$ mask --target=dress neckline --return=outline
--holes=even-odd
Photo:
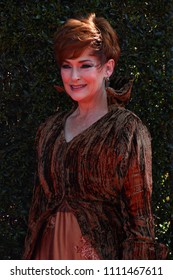
[[[64,142],[68,145],[69,145],[78,138],[84,135],[95,126],[99,123],[105,118],[106,118],[111,111],[116,108],[118,108],[117,105],[113,104],[112,104],[108,106],[108,112],[98,119],[85,129],[83,130],[72,138],[71,140],[67,141],[66,137],[65,136],[65,126],[67,118],[73,113],[74,109],[70,110],[67,114],[66,113],[63,119],[62,128],[62,133]]]

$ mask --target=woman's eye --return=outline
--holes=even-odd
[[[94,66],[90,64],[89,64],[84,64],[80,67],[83,68],[90,68]]]
[[[62,65],[63,70],[64,69],[68,69],[71,68],[70,65],[66,64]]]

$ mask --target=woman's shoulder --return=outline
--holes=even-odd
[[[63,121],[64,116],[68,113],[67,110],[65,110],[63,111],[58,109],[56,112],[49,116],[45,118],[45,120],[40,124],[38,129],[42,129],[40,130],[47,128],[48,130],[48,128],[53,126],[54,124],[58,125],[59,124]]]
[[[51,134],[54,130],[55,129],[57,130],[62,127],[63,121],[64,118],[67,113],[67,111],[58,110],[53,114],[47,117],[39,126],[37,130],[36,137],[35,141],[38,142],[38,139],[47,137],[47,135]]]
[[[144,123],[139,116],[132,111],[126,108],[122,107],[118,107],[113,110],[112,109],[112,114],[113,120],[115,117],[115,123],[117,123],[119,128],[122,129],[128,130],[132,132],[138,130],[136,131],[140,131],[144,133],[147,133],[150,138],[150,133],[147,127]]]
[[[133,122],[138,122],[142,123],[141,119],[136,114],[130,110],[124,107],[118,106],[116,106],[111,110],[112,118],[118,119],[122,119],[120,120],[123,121],[127,123],[128,122],[135,121]]]

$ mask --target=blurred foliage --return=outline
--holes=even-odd
[[[132,0],[112,1],[98,0],[92,1],[88,0],[81,2],[76,0],[72,1],[44,0],[1,0],[1,69],[2,87],[0,99],[0,129],[1,133],[0,144],[0,259],[20,259],[22,255],[23,244],[27,226],[28,209],[31,201],[35,163],[34,146],[35,134],[39,124],[59,107],[63,109],[69,108],[70,103],[67,97],[57,93],[53,85],[61,83],[58,69],[54,60],[52,46],[52,39],[57,27],[69,17],[95,12],[99,16],[105,16],[114,27],[119,35],[122,52],[115,74],[135,77],[132,99],[128,108],[136,113],[148,127],[152,135],[153,157],[153,209],[155,217],[156,233],[158,240],[167,244],[170,249],[169,258],[172,258],[171,249],[173,245],[173,183],[173,106],[171,57],[172,59],[172,1],[167,0],[145,1]]]

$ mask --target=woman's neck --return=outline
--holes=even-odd
[[[107,96],[106,91],[101,95],[95,97],[95,98],[88,102],[78,102],[78,106],[75,112],[76,114],[76,116],[85,117],[92,115],[94,115],[106,113],[108,112]]]

